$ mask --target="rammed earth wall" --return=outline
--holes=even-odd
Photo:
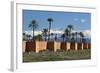
[[[32,51],[37,53],[44,50],[49,49],[47,50],[55,51],[56,53],[56,51],[61,49],[66,51],[69,50],[80,50],[87,49],[91,49],[91,44],[89,43],[72,43],[64,42],[50,41],[49,42],[45,41],[37,41],[27,42],[23,41],[22,44],[22,51],[24,52],[28,52]]]

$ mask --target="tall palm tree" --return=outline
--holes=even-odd
[[[63,42],[64,42],[65,36],[64,32],[61,36],[63,38]]]
[[[68,25],[67,28],[68,26],[69,34],[69,41],[71,38],[71,33],[74,28],[73,25]]]
[[[47,21],[49,22],[49,26],[48,35],[48,40],[50,40],[50,36],[51,24],[53,21],[53,19],[52,18],[48,18]]]
[[[83,42],[84,36],[83,32],[79,32],[80,38],[81,38],[80,41]]]
[[[34,37],[34,31],[37,27],[38,25],[36,20],[32,20],[30,24],[29,23],[29,28],[32,28],[33,32],[33,40],[35,40]]]
[[[75,32],[75,36],[76,36],[75,40],[77,43],[78,33],[78,32]]]
[[[69,25],[67,26],[70,32],[74,29],[73,25]]]
[[[42,32],[44,37],[45,37],[45,41],[46,41],[48,33],[48,29],[44,28]]]
[[[64,32],[64,33],[67,41],[67,37],[69,42],[69,31],[67,27]]]

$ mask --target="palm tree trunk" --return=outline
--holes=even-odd
[[[46,34],[45,36],[45,42],[46,40]]]
[[[64,36],[63,38],[63,43],[64,41]]]
[[[77,41],[77,34],[76,36],[76,43]]]
[[[48,40],[50,40],[50,32],[51,26],[51,22],[49,22],[49,29]]]
[[[33,42],[34,40],[34,26],[33,28]]]
[[[82,43],[82,38],[80,38],[80,42]]]

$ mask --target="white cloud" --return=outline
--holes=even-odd
[[[87,37],[91,37],[91,30],[87,30],[83,31],[84,35]]]
[[[57,30],[50,30],[50,33],[59,34],[63,34],[63,31]],[[25,33],[32,36],[33,32],[34,31],[25,31]],[[42,31],[35,31],[34,35],[35,33],[35,35],[42,34]]]
[[[63,31],[57,30],[50,30],[51,33],[58,34],[63,34]]]
[[[83,32],[83,33],[85,37],[89,37],[90,39],[91,35],[91,30],[81,30],[75,31],[75,30],[71,32]]]
[[[25,31],[25,33],[31,35],[32,37],[33,31]],[[35,31],[34,34],[37,35],[42,33],[42,31]]]
[[[85,21],[87,20],[83,19],[74,18],[74,21],[80,21],[82,23],[87,22]]]
[[[83,23],[87,21],[85,19],[81,19],[82,24]]]

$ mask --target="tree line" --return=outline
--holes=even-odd
[[[53,21],[54,21],[53,18],[48,18],[47,20],[48,22],[48,26],[49,24],[48,28],[44,28],[42,31],[42,34],[35,35],[35,28],[36,30],[38,26],[38,22],[36,20],[32,20],[29,25],[28,28],[31,28],[33,32],[33,36],[25,34],[24,32],[23,35],[23,39],[24,41],[26,36],[27,40],[32,40],[30,41],[39,40],[43,40],[42,37],[43,35],[44,37],[45,42],[46,41],[50,41],[51,37],[54,36],[54,41],[58,40],[57,39],[57,34],[52,33],[50,32]],[[70,42],[77,42],[77,38],[79,37],[80,38],[80,42],[84,42],[87,40],[83,37],[85,37],[83,32],[71,32],[74,30],[74,26],[70,24],[68,26],[67,24],[66,30],[65,28],[63,35],[62,33],[61,37],[63,40],[63,42],[67,42],[65,41]],[[32,38],[31,39],[31,37],[32,37]]]

